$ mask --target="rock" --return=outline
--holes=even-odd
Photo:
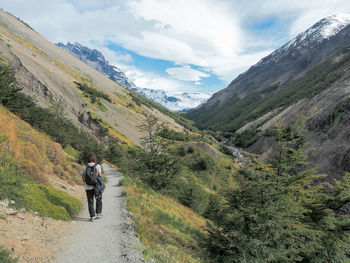
[[[59,183],[60,186],[65,189],[70,190],[71,188],[71,187],[66,185],[62,183]]]
[[[25,219],[25,216],[21,213],[20,214],[19,212],[18,217],[23,220]]]
[[[6,199],[2,201],[0,201],[0,205],[6,207],[8,207],[9,203],[10,202]]]
[[[11,205],[14,205],[15,203],[14,199],[13,201],[12,199],[10,202]]]
[[[8,221],[6,215],[7,214],[1,213],[0,214],[0,219],[2,219]]]
[[[15,215],[19,212],[11,208],[9,209],[7,209],[6,212],[7,215]]]
[[[34,213],[37,217],[39,214],[38,212],[34,212]]]

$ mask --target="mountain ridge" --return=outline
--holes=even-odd
[[[190,92],[167,92],[162,90],[158,90],[138,87],[131,81],[128,78],[119,68],[109,63],[105,58],[101,52],[95,49],[91,49],[77,42],[73,44],[69,42],[65,44],[59,41],[56,45],[66,50],[88,65],[92,67],[114,81],[126,88],[134,91],[160,104],[173,111],[189,111],[189,110],[197,107],[208,100],[211,95],[210,93]]]
[[[336,34],[325,37],[319,34],[322,28],[329,26],[328,22],[332,21],[331,25],[334,25],[336,15],[326,19],[322,19],[312,27],[299,35],[281,47],[262,59],[256,64],[249,68],[246,72],[241,74],[229,84],[226,88],[215,93],[208,101],[198,108],[185,115],[192,120],[196,119],[199,126],[204,128],[213,127],[220,128],[220,124],[213,125],[208,123],[214,116],[224,110],[228,111],[230,107],[233,96],[237,96],[239,100],[256,91],[269,90],[264,92],[263,96],[266,96],[283,88],[290,82],[304,75],[310,69],[323,61],[335,52],[345,46],[350,40],[350,28],[348,24],[341,24],[340,29]],[[227,118],[221,122],[226,124],[231,118]],[[233,130],[237,130],[237,127],[223,130]],[[240,127],[245,124],[244,122]],[[346,23],[350,23],[350,20]]]
[[[182,126],[176,123],[173,119],[157,110],[140,102],[125,88],[114,82],[68,53],[47,40],[22,22],[0,9],[0,47],[2,59],[11,66],[15,74],[19,86],[23,88],[23,92],[31,96],[36,103],[42,107],[48,108],[57,103],[62,104],[64,114],[77,126],[81,128],[100,139],[99,135],[104,126],[119,139],[138,144],[143,134],[137,127],[143,124],[147,114],[153,115],[163,122],[178,130],[183,130]],[[92,100],[92,95],[93,90],[100,92],[105,98],[110,97],[110,102],[104,99]],[[83,91],[77,83],[83,84],[90,88]]]
[[[345,23],[337,23],[337,15],[320,21],[315,25],[264,58],[246,72],[237,77],[227,88],[217,93],[203,106],[186,114],[189,118],[197,121],[196,125],[202,128],[218,129],[231,135],[230,143],[242,147],[251,152],[260,155],[263,160],[271,159],[277,143],[271,134],[271,128],[281,125],[292,127],[302,118],[306,129],[305,137],[310,143],[306,150],[311,162],[316,165],[318,172],[328,174],[330,178],[340,179],[350,168],[348,135],[350,113],[349,109],[350,87],[350,19],[345,19]]]

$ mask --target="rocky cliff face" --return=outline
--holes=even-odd
[[[101,131],[107,127],[115,136],[124,141],[138,143],[143,135],[137,127],[143,123],[146,114],[152,114],[175,129],[182,130],[183,128],[172,119],[155,109],[142,105],[137,105],[129,91],[82,62],[67,52],[51,43],[25,24],[6,12],[0,9],[0,57],[14,69],[17,81],[26,94],[30,95],[35,101],[43,107],[50,107],[58,102],[63,106],[64,113],[73,123],[94,135],[99,139]],[[78,83],[98,92],[104,96],[110,98],[109,100],[101,99],[99,103],[91,99],[88,89],[84,91],[79,87]]]
[[[58,46],[66,50],[88,65],[100,72],[112,80],[124,87],[135,91],[144,96],[160,104],[173,111],[187,111],[197,107],[208,100],[212,94],[208,93],[182,93],[180,92],[171,94],[162,90],[158,90],[138,87],[131,81],[127,77],[119,68],[110,64],[105,58],[101,52],[95,49],[91,49],[76,42],[75,44],[69,43],[65,44],[60,42],[56,44]]]

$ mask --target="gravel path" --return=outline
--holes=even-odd
[[[123,206],[122,195],[122,187],[118,184],[123,175],[116,170],[111,168],[107,165],[103,164],[103,170],[108,178],[108,182],[103,197],[103,209],[102,211],[103,217],[92,222],[89,222],[89,215],[86,202],[80,214],[73,219],[75,223],[74,230],[69,237],[65,240],[61,250],[53,262],[56,263],[87,263],[106,262],[127,263],[132,262],[134,263],[143,262],[141,253],[133,247],[141,247],[141,246],[134,234],[132,224]]]

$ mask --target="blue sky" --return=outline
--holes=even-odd
[[[165,90],[169,92],[213,92],[225,88],[234,78],[274,50],[324,17],[339,13],[350,13],[350,0],[310,0],[306,1],[278,0],[158,0],[43,0],[2,0],[1,7],[30,24],[34,29],[53,42],[78,42],[101,51],[109,61],[125,72],[128,77],[140,87]]]
[[[165,78],[172,78],[167,71],[167,69],[172,68],[181,68],[181,66],[177,65],[173,62],[168,60],[159,59],[155,59],[148,57],[143,56],[136,53],[130,50],[128,50],[119,45],[113,43],[109,43],[105,46],[109,49],[118,53],[121,53],[130,57],[129,65],[133,66],[137,68],[142,71],[151,72]],[[192,85],[193,87],[200,86],[199,91],[204,92],[214,92],[226,85],[224,81],[214,74],[211,74],[204,69],[198,66],[189,64],[191,65],[186,65],[195,70],[201,71],[208,75],[208,76],[200,79],[200,81],[193,80],[189,80],[185,81],[184,86],[184,92],[188,89],[187,85]]]

